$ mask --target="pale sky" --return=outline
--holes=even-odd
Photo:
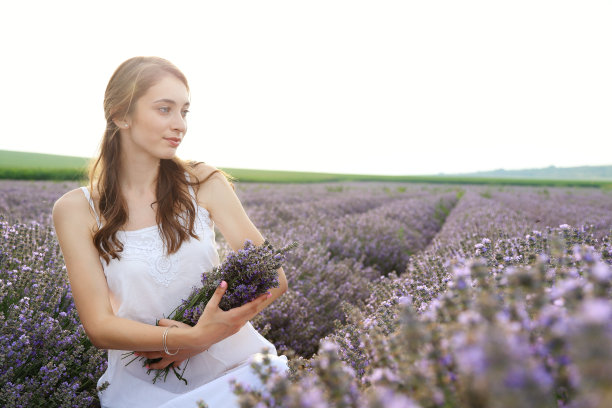
[[[192,92],[187,135],[177,155],[224,167],[377,174],[427,174],[554,166],[612,165],[612,1],[508,0],[338,1],[332,0],[280,1],[13,1],[3,3],[0,24],[2,46],[0,115],[2,129],[0,149],[84,156],[95,155],[104,127],[102,100],[107,83],[118,64],[135,55],[156,55],[170,60],[186,74]]]

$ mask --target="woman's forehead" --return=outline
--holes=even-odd
[[[166,102],[171,101],[179,105],[189,104],[189,93],[184,83],[180,80],[172,75],[166,75],[147,90],[147,92],[140,98],[149,102],[164,101]]]

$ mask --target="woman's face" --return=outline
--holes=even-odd
[[[166,75],[137,100],[132,114],[127,117],[125,122],[120,122],[119,126],[122,130],[122,149],[133,152],[143,152],[160,159],[169,159],[175,156],[176,150],[185,135],[187,128],[186,117],[189,105],[189,95],[186,86],[174,75]],[[127,121],[128,126],[124,127]]]

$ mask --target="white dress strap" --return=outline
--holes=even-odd
[[[95,216],[98,227],[99,229],[101,225],[100,219],[96,211],[94,203],[89,191],[87,187],[83,186],[81,187],[80,187],[88,201],[92,209]]]
[[[197,200],[194,189],[193,188],[190,184],[188,184],[188,188],[191,196],[197,209]],[[187,181],[190,182],[190,178],[188,172],[185,172],[185,176]]]

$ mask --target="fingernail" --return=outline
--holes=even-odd
[[[268,293],[266,297],[269,298],[271,297],[271,293]]]
[[[222,281],[220,285],[221,288],[225,288],[227,287],[227,283],[224,281]]]

